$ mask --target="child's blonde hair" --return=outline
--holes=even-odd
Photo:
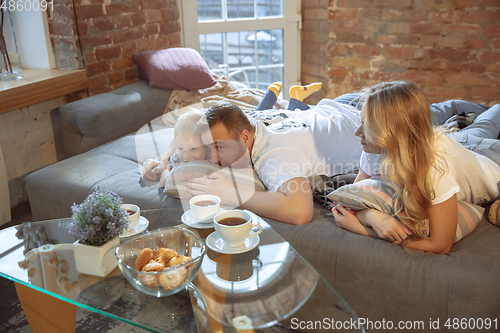
[[[428,101],[421,87],[415,83],[407,81],[394,81],[380,83],[364,90],[364,96],[363,117],[365,134],[369,140],[382,149],[380,170],[384,179],[396,192],[394,199],[395,212],[402,223],[411,229],[414,234],[413,238],[427,238],[429,226],[427,210],[432,204],[435,194],[432,186],[433,182],[430,171],[434,164],[437,155],[434,146],[435,133],[432,122],[432,117]]]
[[[174,138],[178,138],[183,135],[195,136],[195,127],[198,122],[204,114],[204,112],[198,109],[192,109],[180,115],[177,120],[174,127]]]

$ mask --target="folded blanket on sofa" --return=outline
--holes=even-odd
[[[222,102],[231,102],[238,105],[243,111],[248,112],[254,111],[256,107],[265,95],[265,91],[253,88],[249,88],[242,84],[230,80],[226,77],[213,74],[214,78],[217,82],[214,86],[206,89],[194,90],[173,90],[164,113],[195,104],[200,103],[199,107],[208,108],[217,103]],[[276,107],[282,109],[286,109],[289,102],[281,99],[276,102]]]

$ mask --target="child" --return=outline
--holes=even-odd
[[[203,114],[201,110],[190,110],[179,117],[174,128],[174,138],[175,138],[167,150],[166,157],[162,163],[150,158],[143,163],[142,173],[145,179],[152,181],[156,181],[160,180],[160,186],[164,186],[171,169],[180,163],[195,160],[200,160],[209,159],[207,149],[202,145],[199,137],[194,134],[194,127]],[[305,110],[310,107],[301,101],[305,98],[321,89],[321,83],[314,83],[307,86],[291,86],[290,91],[291,98],[288,109],[296,109]],[[272,108],[282,88],[282,83],[276,82],[270,85],[266,94],[260,103],[255,110],[267,110]],[[175,153],[170,157],[168,152],[175,148]]]
[[[164,186],[167,178],[172,168],[182,163],[197,160],[205,160],[208,156],[206,147],[202,145],[200,138],[194,134],[194,127],[203,115],[202,111],[194,109],[180,115],[175,124],[174,131],[174,139],[171,145],[175,145],[176,149],[172,156],[165,158],[161,163],[152,159],[145,161],[143,165],[143,175],[146,179],[156,181],[160,178],[160,186]]]
[[[500,153],[491,147],[499,140],[479,138],[470,133],[459,138],[462,145],[433,128],[431,113],[428,102],[421,88],[416,83],[398,81],[379,83],[365,91],[361,125],[355,133],[360,137],[364,152],[361,161],[361,168],[356,181],[370,177],[364,170],[372,168],[366,156],[373,154],[380,154],[380,172],[385,181],[395,189],[397,193],[394,198],[396,218],[372,209],[363,210],[350,215],[342,207],[331,209],[336,221],[342,227],[360,234],[379,237],[410,248],[440,254],[449,252],[453,244],[458,218],[457,200],[480,204],[497,198],[499,194],[497,184],[500,180]],[[484,119],[499,120],[500,105],[496,105],[480,115]],[[493,135],[498,136],[499,124],[494,124],[495,131]]]

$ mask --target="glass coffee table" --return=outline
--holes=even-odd
[[[55,320],[59,325],[63,317],[70,332],[74,328],[74,313],[77,306],[153,332],[316,332],[336,330],[359,332],[364,332],[356,314],[341,296],[290,244],[274,231],[268,223],[255,215],[253,223],[259,223],[263,229],[255,246],[244,253],[224,254],[208,249],[197,276],[186,289],[175,295],[159,298],[144,294],[129,284],[117,268],[104,278],[82,274],[76,271],[72,243],[76,240],[59,224],[66,219],[27,223],[0,231],[0,276],[16,282],[16,289],[30,325],[51,325],[51,319],[46,319],[35,307],[44,308],[47,302],[56,302],[58,309]],[[136,234],[121,238],[121,243],[150,230],[174,226],[185,227],[198,234],[204,241],[214,231],[213,227],[191,228],[181,223],[182,208],[141,210],[143,226],[136,227]]]

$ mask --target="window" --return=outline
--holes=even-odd
[[[288,98],[288,89],[291,85],[300,84],[300,53],[299,32],[301,21],[299,10],[300,4],[298,0],[182,0],[182,9],[184,40],[184,45],[198,50],[214,73],[226,75],[231,79],[245,84],[253,88],[266,89],[272,82],[279,81],[284,83],[285,98]]]
[[[12,12],[21,59],[22,68],[33,68],[46,69],[55,68],[54,56],[49,36],[47,18],[47,12],[40,10],[25,10]]]

